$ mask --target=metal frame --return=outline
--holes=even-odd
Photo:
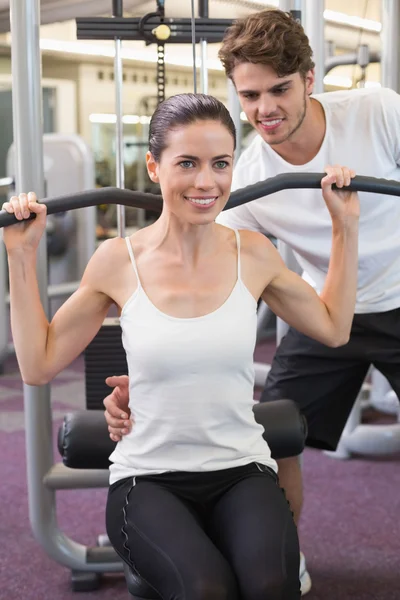
[[[0,323],[0,372],[1,372],[5,361],[12,350],[13,346],[9,344],[8,340],[9,324],[7,305],[7,292],[6,263],[7,259],[4,244],[0,243]],[[14,186],[14,179],[10,177],[4,177],[0,179],[0,192],[7,194]]]
[[[355,65],[359,63],[359,53],[350,53],[339,55],[330,56],[325,59],[325,75],[329,73],[333,69],[339,66],[348,65]],[[377,63],[381,62],[381,52],[369,52],[369,63]]]
[[[153,12],[150,17],[132,18],[117,17],[111,18],[103,17],[77,19],[77,39],[104,40],[113,40],[117,37],[122,40],[144,40],[150,43],[157,43],[157,38],[153,32],[162,22],[171,28],[171,33],[167,43],[192,43],[191,18],[162,18]],[[233,19],[212,19],[205,17],[195,18],[196,33],[195,38],[196,44],[204,40],[210,43],[216,43],[221,41],[227,27],[232,24]]]
[[[303,8],[304,16],[303,21],[304,25],[304,29],[309,39],[311,48],[312,47],[316,65],[315,68],[315,78],[314,93],[320,93],[324,91],[324,77],[325,51],[324,28],[324,16],[325,0],[303,0]]]
[[[72,569],[98,572],[122,570],[122,565],[111,548],[89,548],[70,539],[59,529],[56,516],[55,489],[108,486],[108,472],[91,472],[71,473],[62,465],[53,462],[52,418],[50,400],[50,386],[35,387],[24,384],[24,401],[26,444],[27,478],[30,523],[35,538],[53,559]],[[39,196],[44,197],[43,141],[41,92],[41,61],[39,44],[40,0],[11,0],[11,35],[13,96],[13,116],[16,176],[16,193],[25,190],[35,190]],[[45,310],[48,315],[46,239],[44,235],[38,251],[38,281],[41,300]]]
[[[388,87],[394,90],[398,93],[400,92],[400,49],[399,45],[400,23],[400,5],[398,0],[382,0],[382,20],[381,43],[382,52],[381,53],[381,82],[384,87]]]

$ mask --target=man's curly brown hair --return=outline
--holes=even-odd
[[[273,9],[267,9],[237,21],[226,31],[219,54],[220,59],[229,78],[233,80],[233,72],[236,65],[246,62],[263,64],[271,67],[280,78],[298,72],[304,79],[308,71],[315,66],[312,57],[312,51],[307,37],[301,25],[289,13]]]

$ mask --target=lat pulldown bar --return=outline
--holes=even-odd
[[[60,196],[55,198],[41,200],[47,207],[47,215],[74,209],[103,204],[117,204],[161,212],[162,208],[162,197],[158,195],[109,187]],[[289,189],[320,189],[322,179],[326,173],[285,173],[267,179],[237,190],[231,194],[225,209],[229,209],[282,190]],[[345,189],[387,195],[400,196],[400,181],[382,179],[365,176],[356,176]],[[14,214],[10,214],[5,211],[0,211],[0,228],[19,222]],[[36,218],[33,213],[30,218]]]

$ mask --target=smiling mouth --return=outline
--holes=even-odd
[[[218,198],[218,196],[196,197],[192,197],[184,196],[187,201],[193,206],[197,208],[205,209],[210,207],[214,205],[216,202]]]
[[[258,122],[262,127],[265,130],[273,130],[279,127],[284,120],[283,118],[274,118],[276,119],[260,120]]]

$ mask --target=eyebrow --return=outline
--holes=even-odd
[[[191,155],[179,155],[175,158],[181,158],[193,160],[199,160],[199,157]],[[224,155],[220,155],[212,157],[212,160],[220,160],[224,158],[232,158],[232,156],[228,154],[222,154]]]
[[[293,84],[293,80],[289,79],[285,81],[283,81],[273,86],[266,91],[271,92],[272,92],[276,91],[285,86],[290,86]],[[238,90],[238,94],[255,93],[259,93],[258,91],[254,90]]]

